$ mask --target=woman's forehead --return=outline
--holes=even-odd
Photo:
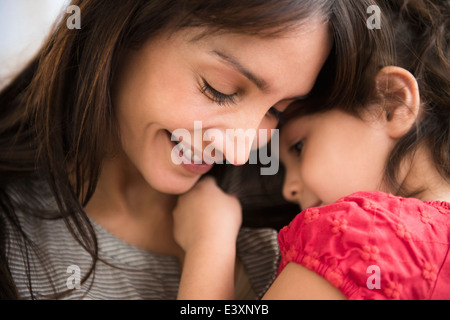
[[[328,24],[321,20],[311,20],[311,24],[303,25],[297,29],[289,31],[279,37],[261,37],[243,34],[225,33],[209,35],[195,42],[190,41],[188,45],[194,48],[199,48],[212,54],[218,59],[238,69],[259,87],[267,89],[271,87],[278,91],[284,88],[293,88],[286,98],[290,99],[308,94],[313,85],[318,74],[329,54],[333,43],[332,36]],[[191,38],[200,32],[198,30],[192,30]]]

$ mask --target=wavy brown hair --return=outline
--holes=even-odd
[[[92,266],[82,280],[84,282],[93,275],[98,258],[98,246],[94,230],[83,208],[94,193],[103,159],[115,151],[108,143],[111,137],[118,137],[117,125],[111,100],[110,90],[121,56],[130,48],[136,48],[164,30],[177,30],[194,26],[206,27],[207,33],[220,31],[243,33],[264,37],[273,37],[319,13],[329,21],[335,38],[334,48],[318,80],[315,92],[326,92],[333,101],[354,101],[360,93],[345,84],[356,82],[364,75],[362,71],[371,66],[381,64],[384,58],[372,54],[379,46],[388,48],[390,39],[386,28],[369,33],[366,27],[367,7],[378,3],[373,0],[193,0],[143,0],[123,1],[79,0],[71,3],[80,7],[82,18],[81,30],[69,30],[64,23],[67,16],[62,16],[35,59],[0,93],[0,298],[20,298],[9,269],[6,251],[11,235],[6,233],[6,221],[21,240],[24,264],[29,265],[29,251],[38,251],[22,229],[17,216],[18,211],[45,219],[62,219],[73,236],[92,257]],[[47,186],[58,207],[54,213],[43,199],[42,188],[36,188],[35,181],[39,181]],[[39,293],[34,291],[29,273],[28,284],[31,298],[39,298]],[[55,298],[63,295],[55,290]]]

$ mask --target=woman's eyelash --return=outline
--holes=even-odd
[[[213,88],[207,81],[203,79],[203,84],[201,88],[201,93],[203,94],[215,103],[216,103],[221,106],[229,105],[232,104],[236,104],[235,97],[236,99],[236,94],[228,95],[220,92]]]
[[[300,140],[300,141],[296,143],[292,146],[291,145],[290,150],[294,152],[299,156],[301,154],[304,144],[304,140]]]
[[[271,107],[268,112],[268,114],[270,114],[274,116],[277,120],[280,120],[281,118],[281,112],[276,109],[275,107]]]

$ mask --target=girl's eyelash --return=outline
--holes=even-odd
[[[221,106],[229,105],[232,104],[236,104],[235,97],[236,99],[236,94],[228,95],[220,92],[213,88],[207,81],[203,79],[203,84],[201,88],[201,93],[203,94],[215,103],[216,103]]]
[[[296,143],[290,147],[290,150],[296,153],[298,157],[299,155],[300,157],[304,144],[305,141],[304,140],[300,140],[300,141]]]

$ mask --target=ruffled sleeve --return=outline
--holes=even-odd
[[[360,192],[344,198],[333,204],[324,207],[307,209],[301,213],[286,227],[281,230],[279,236],[280,253],[282,257],[278,272],[279,274],[290,261],[299,264],[317,273],[337,288],[349,299],[424,299],[431,298],[437,280],[438,270],[442,269],[448,252],[449,217],[437,208],[416,199],[406,199],[379,192]]]

